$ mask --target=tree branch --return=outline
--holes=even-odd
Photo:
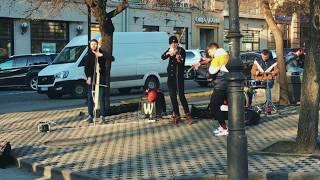
[[[117,15],[127,8],[128,6],[128,0],[122,0],[120,4],[117,6],[115,10],[114,9],[110,15],[112,16],[109,16],[109,12],[107,16],[111,18],[115,17]]]

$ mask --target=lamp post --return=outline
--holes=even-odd
[[[243,36],[240,34],[239,15],[239,9],[238,0],[228,0],[229,8],[229,31],[227,37],[230,43],[230,61],[227,66],[229,71],[228,82],[228,102],[229,110],[228,114],[229,120],[229,134],[227,138],[227,160],[228,166],[227,170],[228,175],[228,179],[233,180],[243,180],[248,179],[248,167],[247,144],[247,138],[245,133],[244,114],[244,97],[243,88],[244,76],[242,72],[243,68],[243,64],[240,59],[240,38]]]
[[[88,18],[87,22],[88,20],[88,47],[90,45],[89,42],[91,39],[91,9],[89,5],[87,5],[88,14],[87,18]]]

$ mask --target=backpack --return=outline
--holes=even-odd
[[[251,126],[259,124],[260,120],[260,114],[253,109],[249,108],[246,108],[245,111],[245,125],[247,126]]]
[[[159,118],[160,117],[164,114],[166,113],[166,105],[165,98],[164,94],[160,91],[157,91],[156,106],[156,114]]]
[[[6,141],[0,141],[0,168],[5,168],[6,166],[14,164],[14,158],[12,156],[11,151],[11,147],[10,142]]]

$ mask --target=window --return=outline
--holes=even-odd
[[[68,33],[69,35],[68,23],[66,22],[62,22],[42,21],[35,21],[31,22],[31,52],[34,53],[53,53],[60,52],[68,42],[69,38]]]
[[[51,62],[50,56],[34,56],[28,59],[28,66],[34,65],[47,64],[50,62]]]
[[[61,53],[57,56],[52,64],[56,64],[71,63],[76,62],[80,56],[83,52],[86,47],[87,46],[75,46],[73,47],[68,47],[63,49]]]
[[[27,63],[27,57],[16,57],[14,60],[14,65],[12,65],[16,68],[25,67]]]
[[[191,59],[195,57],[195,54],[192,52],[186,52],[186,59]]]
[[[95,23],[92,23],[91,26],[91,33],[100,33],[99,24]]]
[[[259,42],[260,37],[260,33],[259,31],[249,30],[244,30],[240,33],[243,35],[242,40],[241,47],[241,51],[251,51],[258,50],[260,49],[259,45],[260,41]]]
[[[0,68],[1,70],[10,69],[13,67],[13,60],[5,60],[7,61],[3,61],[0,65]]]
[[[188,49],[188,28],[184,27],[174,27],[175,35],[178,38],[180,45],[186,49]]]
[[[0,19],[0,25],[1,23],[0,30],[0,60],[3,59],[7,58],[12,55],[13,55],[13,24],[12,20],[8,19]]]
[[[146,32],[159,32],[159,26],[155,26],[143,25],[143,31]]]

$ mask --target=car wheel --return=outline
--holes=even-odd
[[[194,70],[190,69],[192,67],[189,66],[185,66],[184,69],[184,79],[193,79],[194,77]]]
[[[87,93],[87,89],[85,85],[82,83],[77,83],[73,88],[72,92],[72,96],[75,98],[82,98],[86,97]]]
[[[153,76],[151,76],[147,78],[144,86],[144,90],[149,89],[158,89],[160,85],[160,84],[157,78]]]
[[[207,87],[209,83],[210,82],[196,82],[200,85],[199,86],[203,87]]]
[[[33,90],[37,90],[38,80],[37,81],[37,76],[34,76],[30,78],[29,83],[29,87]]]
[[[50,92],[52,93],[47,93],[47,96],[51,99],[58,99],[62,97],[62,94],[58,93],[54,93]]]
[[[120,88],[118,89],[120,93],[121,94],[128,94],[131,90],[131,88]]]

